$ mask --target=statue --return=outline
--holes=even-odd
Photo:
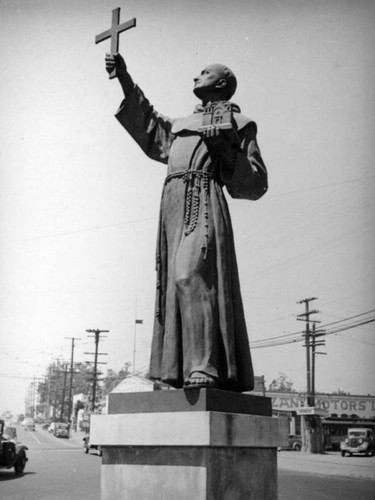
[[[126,97],[115,115],[121,124],[151,159],[166,164],[168,168],[162,194],[156,256],[157,281],[155,319],[150,364],[150,378],[160,380],[178,388],[214,387],[234,391],[253,390],[254,378],[239,282],[230,215],[223,191],[223,185],[232,197],[253,200],[260,198],[267,190],[267,172],[256,140],[257,128],[255,123],[240,113],[239,107],[230,101],[237,84],[234,74],[225,66],[218,64],[208,65],[194,80],[194,94],[203,102],[187,118],[171,119],[157,112],[149,102],[140,88],[133,80],[121,54],[106,54],[106,70],[112,75],[114,70]]]

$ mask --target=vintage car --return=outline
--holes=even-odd
[[[344,457],[347,453],[350,457],[354,454],[362,454],[374,456],[375,454],[375,450],[374,431],[369,428],[350,428],[346,439],[340,443],[341,455]]]
[[[89,435],[88,435],[83,438],[84,445],[84,451],[87,455],[88,454],[90,450],[96,450],[98,455],[101,456],[102,456],[102,450],[100,446],[90,444],[90,439]]]
[[[53,433],[55,437],[62,437],[69,438],[69,423],[57,422],[54,427]]]
[[[53,433],[57,424],[55,423],[57,422],[51,422],[48,427],[48,432]]]
[[[16,442],[16,440],[11,438],[6,434],[4,432],[4,421],[0,419],[0,468],[8,468],[6,469],[14,468],[16,475],[22,475],[24,471],[26,463],[28,459],[26,453],[27,447],[21,444]]]
[[[48,430],[50,425],[50,422],[46,420],[42,422],[41,426],[43,430]]]
[[[293,434],[289,434],[288,439],[288,444],[287,446],[279,447],[278,449],[279,451],[284,450],[286,450],[301,451],[302,445],[302,439],[300,435]]]
[[[35,422],[33,418],[27,417],[22,421],[22,424],[21,424],[25,429],[26,430],[35,431]]]

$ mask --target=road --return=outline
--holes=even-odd
[[[0,469],[0,500],[100,500],[100,474],[101,458],[93,453],[88,455],[84,455],[81,437],[77,439],[56,438],[51,434],[37,426],[35,432],[24,430],[21,426],[17,426],[18,440],[29,447],[28,455],[29,459],[25,469],[25,474],[21,477],[15,475],[13,469],[9,470]]]
[[[29,447],[28,455],[29,459],[23,477],[15,476],[13,470],[0,470],[0,500],[100,500],[100,474],[101,458],[93,452],[88,455],[83,454],[82,438],[80,434],[73,435],[71,439],[56,438],[38,426],[35,432],[26,431],[18,425],[18,439]],[[279,470],[278,474],[279,492],[279,500],[374,500],[375,496],[374,476],[375,466],[375,457],[341,457],[338,453],[321,456],[308,456],[295,452],[279,452],[278,457]]]

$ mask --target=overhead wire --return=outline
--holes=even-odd
[[[320,331],[325,330],[325,335],[333,335],[350,329],[355,328],[371,323],[375,321],[375,317],[370,317],[370,318],[345,324],[350,320],[372,313],[374,310],[366,312],[324,325],[320,325]],[[292,343],[301,342],[305,340],[304,336],[306,332],[299,331],[288,334],[285,334],[256,341],[250,342],[251,349],[273,347]],[[331,326],[335,324],[335,327]]]
[[[101,225],[58,233],[54,233],[15,240],[8,242],[4,242],[2,244],[22,242],[26,242],[70,235],[106,229],[114,228],[132,224],[150,221],[157,220],[157,215],[152,217],[142,218],[125,221],[118,223],[109,224],[105,225]],[[329,188],[370,180],[375,179],[375,175],[366,177],[352,179],[345,181],[306,188],[274,194],[268,194],[269,198],[284,196]],[[243,205],[243,202],[238,200],[233,200],[230,206],[236,206]],[[315,213],[318,206],[314,206]]]

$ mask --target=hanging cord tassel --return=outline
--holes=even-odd
[[[187,184],[185,199],[185,203],[184,224],[185,228],[189,227],[190,222],[192,203],[193,190],[192,186],[193,176],[192,171],[188,171],[184,174],[183,178],[183,182]],[[186,229],[185,230],[185,235],[186,233]]]
[[[204,260],[206,260],[208,251],[209,233],[209,225],[208,221],[209,217],[208,209],[209,189],[209,176],[205,175],[203,178],[204,201],[204,224],[205,228],[204,241],[203,246],[201,247],[203,251],[203,256]]]
[[[188,184],[186,197],[185,210],[184,222],[185,226],[185,234],[186,236],[195,230],[197,225],[199,216],[200,198],[200,175],[198,175],[194,172],[190,171],[187,176],[187,180]]]
[[[198,224],[200,209],[200,197],[201,189],[203,189],[204,195],[204,208],[203,212],[204,220],[204,241],[202,247],[204,260],[207,258],[209,237],[209,211],[208,207],[209,203],[209,179],[213,177],[213,173],[206,171],[188,171],[184,173],[183,179],[187,186],[185,204],[184,224],[185,228],[184,233],[186,237],[195,230]]]

